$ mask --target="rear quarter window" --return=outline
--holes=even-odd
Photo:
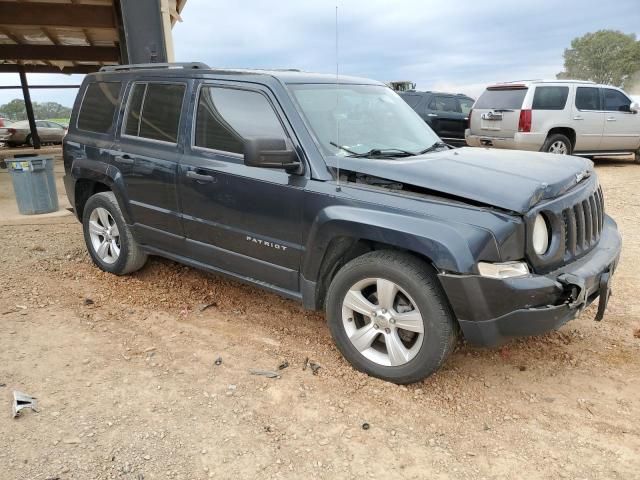
[[[119,102],[120,93],[122,85],[122,82],[92,82],[87,86],[78,115],[77,128],[80,130],[103,134],[110,133],[113,124],[114,115]]]
[[[474,107],[476,109],[503,109],[512,110],[521,109],[525,97],[528,90],[527,88],[519,88],[515,89],[503,88],[498,89],[486,89],[478,99]]]
[[[410,106],[415,109],[418,105],[422,99],[422,95],[410,94],[400,94],[401,98]]]
[[[535,90],[532,106],[532,110],[564,110],[567,101],[569,90],[568,86],[538,86]]]

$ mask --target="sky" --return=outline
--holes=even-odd
[[[335,17],[338,5],[338,66],[340,73],[371,78],[382,81],[409,80],[416,82],[418,89],[459,92],[477,97],[488,84],[499,81],[553,77],[562,70],[564,50],[575,37],[601,29],[615,29],[640,36],[640,0],[566,0],[562,1],[540,0],[532,2],[481,0],[386,0],[238,0],[232,3],[215,0],[187,0],[181,23],[177,23],[173,30],[176,61],[202,61],[213,67],[290,68],[329,73],[336,72],[336,40]],[[34,90],[31,98],[36,101],[55,101],[71,107],[76,90]],[[29,74],[30,84],[64,83],[80,84],[82,76]],[[19,90],[0,90],[0,104],[22,96]],[[0,85],[19,85],[18,74],[0,74]]]

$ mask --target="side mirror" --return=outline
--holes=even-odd
[[[245,165],[254,167],[283,169],[288,172],[293,173],[301,173],[301,169],[302,165],[298,158],[296,153],[287,140],[280,138],[254,137],[244,139],[244,161]]]
[[[640,111],[640,104],[637,103],[639,102],[632,102],[630,106],[630,111],[633,113],[639,113]]]

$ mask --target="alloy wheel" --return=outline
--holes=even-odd
[[[424,337],[424,320],[413,299],[399,286],[393,282],[382,278],[368,278],[358,282],[351,287],[345,296],[342,307],[342,319],[345,332],[351,343],[365,358],[380,365],[387,366],[401,366],[411,361],[419,353]]]
[[[568,153],[568,149],[565,143],[559,140],[557,140],[551,144],[548,150],[549,153],[567,155]]]
[[[89,233],[93,249],[97,256],[104,262],[108,264],[114,264],[118,259],[121,252],[120,236],[118,227],[113,217],[106,208],[99,207],[92,210],[89,220]]]

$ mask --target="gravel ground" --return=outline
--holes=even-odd
[[[297,304],[257,289],[215,277],[162,259],[152,259],[142,271],[128,277],[113,277],[91,266],[78,223],[0,226],[0,399],[0,479],[53,479],[358,478],[526,478],[625,479],[640,478],[640,337],[640,300],[635,296],[640,250],[637,215],[640,166],[625,161],[602,161],[596,166],[604,187],[608,211],[618,221],[624,237],[624,248],[608,313],[602,323],[594,323],[595,305],[557,332],[512,342],[498,349],[476,349],[462,343],[442,370],[424,382],[402,388],[353,371],[334,348],[322,315],[303,311]],[[10,398],[14,389],[39,397],[38,413],[27,411],[17,419],[10,419]],[[285,360],[289,365],[274,379],[249,374],[250,369],[274,370]],[[321,366],[317,373],[303,367],[307,358]]]

